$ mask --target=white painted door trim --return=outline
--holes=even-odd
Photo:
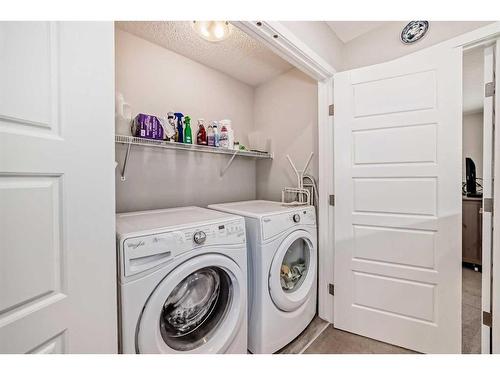
[[[493,169],[493,115],[494,111],[493,106],[494,97],[484,97],[483,106],[483,189],[482,231],[482,277],[481,298],[482,312],[491,313],[491,271],[492,237],[492,213],[488,210],[484,210],[484,199],[492,199],[493,185],[492,175]],[[490,46],[484,49],[484,76],[483,80],[485,83],[493,81],[494,71],[494,47]],[[482,324],[481,329],[481,353],[486,354],[491,353],[491,329],[486,325]]]
[[[262,42],[281,57],[314,79],[320,82],[332,77],[336,70],[330,65],[319,55],[281,23],[276,21],[235,21],[231,23],[256,39]]]
[[[491,338],[492,336],[492,354],[500,354],[500,263],[500,194],[497,193],[500,192],[500,152],[498,152],[500,143],[500,132],[497,127],[497,131],[494,131],[494,144],[497,152],[494,152],[494,165],[493,174],[494,178],[493,193],[493,228],[497,228],[493,232],[492,260],[493,258],[492,273],[493,283],[492,287],[493,291],[492,296],[492,318],[493,316]],[[495,66],[496,75],[495,80],[496,93],[495,98],[495,109],[496,107],[494,122],[498,126],[500,123],[500,96],[497,89],[500,87],[500,58],[497,56],[500,49],[500,39],[496,40],[496,49],[497,53],[496,57]]]
[[[333,77],[318,83],[318,124],[319,174],[318,233],[319,253],[318,257],[319,261],[318,270],[318,315],[323,319],[333,324],[334,298],[329,292],[329,284],[334,284],[334,207],[330,205],[329,198],[330,194],[334,194],[334,171],[333,164],[334,160],[333,135],[333,129],[334,117],[329,115],[328,106],[333,103]]]
[[[329,115],[328,106],[333,103],[333,74],[337,71],[321,57],[280,22],[270,21],[240,21],[231,23],[256,39],[262,42],[281,57],[309,76],[318,81],[318,123],[319,171],[318,192],[319,196],[318,225],[318,313],[321,318],[333,324],[333,306],[334,298],[329,294],[328,284],[333,283],[333,258],[334,254],[333,241],[333,207],[329,205],[329,195],[333,193],[333,117]]]

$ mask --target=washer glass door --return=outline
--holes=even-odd
[[[187,260],[177,266],[160,281],[148,300],[141,315],[136,335],[136,352],[141,353],[222,353],[226,351],[243,325],[246,311],[246,276],[235,262],[228,257],[217,254],[205,254]]]
[[[164,303],[160,319],[160,331],[163,339],[168,346],[176,350],[183,351],[193,350],[209,340],[226,314],[232,298],[232,285],[228,274],[219,267],[207,267],[198,270],[183,279],[174,289]]]
[[[269,277],[269,288],[272,299],[276,306],[282,310],[287,311],[292,311],[296,309],[306,301],[310,294],[315,282],[316,268],[316,251],[313,238],[308,232],[300,230],[291,233],[281,244],[276,252],[272,262]]]

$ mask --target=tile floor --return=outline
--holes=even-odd
[[[299,353],[310,354],[404,354],[410,354],[414,352],[395,346],[340,330],[336,329],[330,324],[318,317],[317,316],[300,336],[280,351],[279,354],[295,354]]]
[[[296,354],[300,353],[311,354],[415,354],[416,352],[361,336],[336,329],[331,325],[318,317],[316,317],[301,335],[278,353],[283,354]],[[464,266],[462,274],[463,283],[462,290],[462,353],[480,353],[481,329],[481,273]]]
[[[482,275],[480,272],[476,272],[472,269],[467,267],[463,267],[462,272],[462,353],[467,354],[476,354],[481,352],[481,295],[481,279]]]

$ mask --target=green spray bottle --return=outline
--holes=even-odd
[[[185,126],[184,133],[184,143],[188,144],[192,144],[192,133],[190,125],[190,118],[189,116],[185,116],[184,119]]]

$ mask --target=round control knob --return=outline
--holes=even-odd
[[[199,245],[204,243],[206,240],[206,233],[202,231],[198,231],[197,233],[196,231],[193,237],[194,242]]]
[[[300,215],[298,214],[294,214],[293,216],[293,220],[295,223],[299,223],[300,221]]]

